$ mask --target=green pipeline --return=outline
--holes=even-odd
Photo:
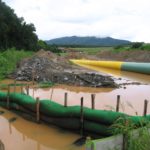
[[[128,62],[112,61],[101,61],[85,60],[70,60],[74,63],[79,65],[82,64],[80,65],[84,64],[82,65],[88,65],[100,67],[107,68],[116,69],[124,71],[137,72],[137,73],[150,74],[150,63],[142,63],[132,62]]]

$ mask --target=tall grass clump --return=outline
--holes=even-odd
[[[0,53],[0,79],[4,79],[5,78],[12,72],[16,69],[16,66],[18,62],[22,59],[33,55],[33,52],[29,51],[19,50],[19,51],[14,48],[12,48],[5,51],[1,52]]]
[[[135,125],[128,117],[122,118],[121,116],[112,126],[112,127],[114,134],[118,134],[120,133],[124,135],[125,139],[125,150],[149,150],[150,148],[150,123],[143,120],[141,120],[139,125]],[[136,129],[138,130],[133,130]]]

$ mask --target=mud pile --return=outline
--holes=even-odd
[[[108,76],[102,75],[90,70],[81,68],[81,67],[74,65],[66,59],[60,56],[58,56],[50,52],[40,51],[35,55],[31,58],[26,59],[19,63],[17,69],[13,75],[16,80],[21,80],[30,81],[34,78],[35,81],[40,82],[46,82],[48,81],[56,83],[64,84],[81,86],[98,87],[117,87],[112,78]]]

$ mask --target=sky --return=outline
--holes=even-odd
[[[137,41],[150,42],[150,0],[2,0],[8,5],[15,10],[15,12],[19,17],[23,17],[27,23],[32,23],[35,25],[37,34],[40,39],[45,40],[66,36],[74,36],[72,35],[80,36],[84,36],[111,37],[119,39],[124,39],[136,42]]]

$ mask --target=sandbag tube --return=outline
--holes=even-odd
[[[85,60],[69,60],[76,64],[77,64],[81,65],[79,64],[90,65],[100,67],[108,68],[112,69],[116,69],[124,71],[128,71],[140,73],[146,74],[150,74],[150,63],[145,63],[129,62],[113,61],[101,61]]]
[[[138,126],[141,124],[141,120],[145,122],[146,122],[150,121],[150,115],[144,116],[146,117],[138,116],[130,116],[123,113],[110,111],[102,110],[94,110],[83,106],[84,120],[83,128],[85,136],[86,135],[95,134],[101,136],[109,136],[113,134],[112,128],[111,127],[114,122],[119,118],[121,117],[126,118],[126,117],[130,120],[136,125]],[[80,131],[81,125],[80,119],[81,115],[81,107],[79,106],[71,106],[65,107],[62,105],[57,103],[50,100],[40,100],[40,110],[39,108],[40,115],[40,119],[48,123],[56,125],[56,126],[70,130],[76,131]],[[10,110],[14,110],[22,112],[27,113],[35,117],[36,111],[36,100],[33,98],[27,95],[18,93],[10,93],[9,96],[9,106]],[[7,108],[7,93],[1,92],[0,93],[0,106]]]

